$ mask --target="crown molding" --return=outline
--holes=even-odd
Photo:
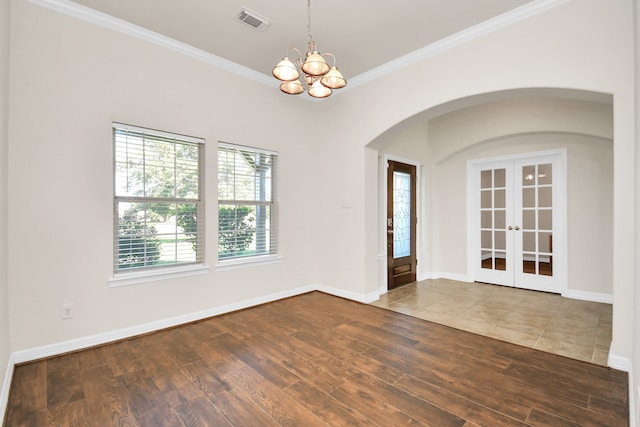
[[[95,10],[68,0],[28,0],[32,3],[87,22],[149,42],[185,55],[200,61],[249,79],[273,87],[275,82],[272,77],[259,72],[174,39]]]
[[[161,46],[248,79],[273,87],[277,82],[270,76],[163,35],[68,0],[29,0],[30,2],[55,11]],[[485,21],[414,51],[349,79],[349,85],[341,91],[344,92],[434,56],[450,49],[541,13],[566,3],[572,0],[535,0],[529,3]]]
[[[353,88],[402,69],[460,45],[521,21],[566,3],[572,0],[535,0],[531,2],[451,35],[370,70],[350,78],[348,88]]]

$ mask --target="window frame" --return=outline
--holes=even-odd
[[[205,139],[174,133],[113,122],[112,127],[113,161],[113,241],[112,278],[108,279],[109,286],[120,286],[201,274],[208,272],[209,268],[205,264],[205,232],[206,218],[204,194],[205,174]],[[195,260],[180,262],[177,255],[174,262],[162,265],[153,265],[119,269],[119,265],[120,247],[119,249],[120,221],[118,207],[120,203],[149,203],[184,204],[194,205],[197,219],[196,234],[195,238],[196,248]],[[116,136],[118,132],[130,132],[154,140],[168,142],[173,140],[174,144],[193,145],[197,146],[198,154],[197,165],[198,193],[196,197],[168,197],[128,195],[118,195],[117,181],[118,177],[118,151]],[[170,166],[176,170],[177,162]],[[146,165],[149,161],[145,158],[142,163]]]
[[[280,252],[279,210],[278,191],[279,169],[279,152],[243,145],[219,141],[217,149],[218,179],[218,196],[217,201],[218,215],[222,205],[248,206],[268,206],[270,219],[268,233],[269,233],[268,242],[275,247],[270,248],[268,252],[236,256],[220,257],[220,217],[218,216],[217,270],[228,270],[261,265],[276,263],[282,259]],[[264,154],[271,157],[270,190],[271,200],[237,200],[220,198],[220,163],[222,150],[232,150],[243,151],[252,154]]]

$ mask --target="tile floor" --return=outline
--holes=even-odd
[[[418,282],[395,289],[383,295],[373,305],[427,320],[486,336],[596,364],[606,366],[611,339],[612,317],[612,306],[608,304],[569,299],[553,294],[485,284],[460,282],[442,279]]]

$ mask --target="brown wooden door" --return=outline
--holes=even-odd
[[[416,227],[417,223],[416,206],[416,166],[388,160],[387,193],[387,245],[388,275],[388,290],[396,287],[416,281]]]

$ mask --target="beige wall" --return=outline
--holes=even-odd
[[[10,354],[10,346],[8,316],[9,307],[8,298],[8,264],[7,241],[8,232],[7,227],[7,174],[8,134],[7,125],[8,121],[9,55],[9,0],[0,0],[0,123],[0,386],[5,380],[5,370]],[[0,414],[2,413],[3,401],[6,397],[0,392]]]

